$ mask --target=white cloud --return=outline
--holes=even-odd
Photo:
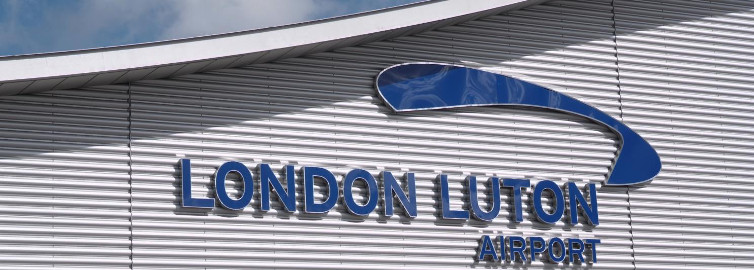
[[[254,29],[301,22],[412,2],[418,0],[380,0],[362,1],[340,0],[212,0],[89,0],[67,1],[29,1],[7,0],[0,4],[0,55],[19,54],[81,49],[138,43],[215,34]]]
[[[61,14],[52,16],[68,30],[62,33],[66,36],[58,39],[62,46],[73,47],[80,43],[91,44],[105,41],[111,44],[124,44],[150,37],[161,26],[155,25],[167,22],[170,16],[170,8],[165,1],[129,1],[107,0],[90,0],[85,2],[76,14]]]
[[[20,50],[23,46],[19,41],[29,39],[30,33],[24,30],[22,25],[19,25],[23,15],[20,11],[23,7],[23,3],[18,0],[10,0],[5,2],[0,11],[0,40],[3,47],[9,47],[15,50]]]
[[[176,13],[175,20],[169,23],[162,35],[162,39],[169,39],[232,32],[300,22],[313,19],[319,10],[328,7],[316,4],[313,0],[279,0],[275,1],[261,0],[223,0],[210,2],[198,0],[172,2],[172,8]]]

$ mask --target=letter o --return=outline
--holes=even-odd
[[[548,247],[549,252],[548,253],[550,261],[554,263],[559,263],[563,261],[567,255],[566,248],[564,241],[561,239],[556,237],[549,240]],[[558,247],[561,255],[556,257],[555,252],[555,246],[557,243]]]
[[[376,181],[372,175],[367,171],[360,169],[352,169],[346,176],[343,185],[343,189],[344,201],[349,212],[361,216],[365,216],[375,210],[378,202],[378,189]],[[364,180],[368,187],[368,201],[363,205],[359,205],[354,198],[352,188],[355,181],[359,179]]]
[[[215,176],[216,195],[221,204],[227,209],[236,210],[241,210],[247,206],[251,202],[253,195],[253,180],[251,171],[245,166],[242,163],[234,161],[230,161],[221,165],[217,170]],[[227,192],[226,182],[226,178],[229,173],[234,171],[239,173],[242,179],[244,186],[242,196],[238,199],[234,199],[229,196]]]
[[[534,200],[533,205],[537,218],[542,222],[550,224],[554,224],[562,218],[565,208],[565,203],[562,190],[555,182],[548,180],[543,180],[537,183],[533,191],[533,198]],[[548,189],[552,191],[555,202],[554,210],[551,214],[544,210],[542,203],[542,195],[544,191]]]

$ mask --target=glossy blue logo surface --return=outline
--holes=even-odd
[[[619,136],[620,140],[617,156],[606,181],[606,185],[632,185],[648,181],[654,178],[661,170],[661,162],[659,156],[652,146],[638,134],[618,120],[596,108],[562,93],[518,79],[477,69],[454,65],[425,63],[409,63],[390,67],[382,71],[376,78],[377,89],[384,101],[396,112],[420,110],[433,110],[458,107],[479,106],[524,106],[550,109],[586,117],[611,129]]]

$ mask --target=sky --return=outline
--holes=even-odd
[[[0,56],[75,50],[149,42],[248,30],[307,21],[367,11],[415,2],[420,0],[15,0],[0,0]]]

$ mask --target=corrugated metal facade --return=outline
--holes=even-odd
[[[625,122],[639,132],[652,143],[663,158],[663,172],[649,185],[630,192],[637,269],[750,269],[754,268],[754,235],[751,231],[754,195],[750,186],[754,172],[753,123],[751,113],[754,108],[754,86],[751,81],[754,70],[754,1],[619,1],[616,6],[616,21],[623,110]]]
[[[33,96],[18,96],[2,97],[0,108],[0,191],[0,251],[0,269],[47,268],[71,268],[94,267],[113,269],[129,269],[130,225],[128,138],[128,104],[126,91],[67,90],[50,92]]]
[[[7,140],[0,141],[0,176],[3,207],[0,211],[1,268],[123,267],[158,269],[213,268],[345,269],[526,267],[533,269],[547,268],[540,261],[531,264],[476,262],[474,257],[481,235],[600,238],[599,261],[591,269],[644,269],[750,267],[752,252],[746,246],[754,240],[747,230],[752,197],[743,186],[752,173],[750,135],[753,125],[744,113],[754,110],[754,101],[745,76],[751,74],[752,16],[750,2],[724,2],[551,1],[544,4],[405,37],[273,62],[165,79],[0,99],[0,131]],[[523,223],[513,223],[509,189],[503,189],[503,211],[493,222],[449,222],[438,217],[439,172],[450,175],[452,202],[461,202],[464,176],[543,179],[584,183],[603,181],[616,152],[616,137],[610,130],[578,117],[542,110],[485,107],[395,114],[377,96],[372,82],[379,71],[390,65],[414,61],[461,63],[501,72],[525,75],[529,81],[548,84],[624,120],[652,143],[663,157],[664,171],[649,185],[637,188],[599,187],[600,226],[543,225],[527,214]],[[419,215],[411,220],[399,214],[386,219],[375,212],[364,218],[348,214],[341,204],[325,215],[287,213],[275,205],[266,213],[259,210],[258,188],[251,206],[242,211],[181,209],[179,158],[191,158],[195,197],[210,196],[211,175],[222,162],[235,159],[251,167],[264,162],[279,170],[284,165],[325,167],[340,177],[352,168],[363,168],[376,175],[381,171],[416,173]]]

